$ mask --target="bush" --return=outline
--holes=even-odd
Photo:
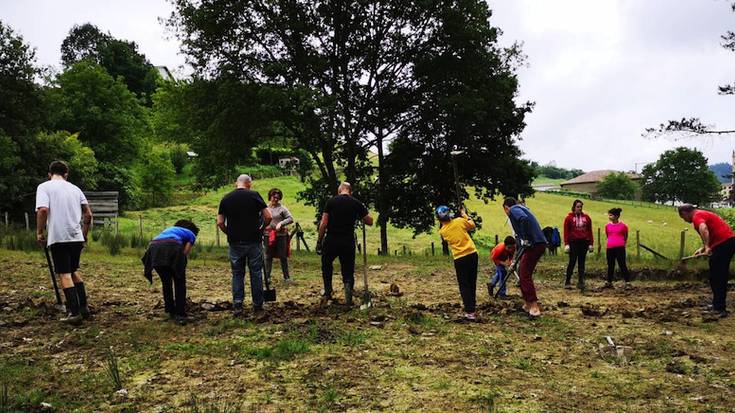
[[[623,172],[615,172],[606,176],[597,186],[598,195],[604,198],[611,199],[631,200],[634,199],[637,188],[636,184]]]
[[[187,153],[189,149],[188,145],[184,144],[168,144],[167,147],[169,154],[170,159],[176,173],[176,174],[180,174],[185,166],[189,162],[189,158]]]
[[[727,208],[729,209],[716,209],[714,212],[718,214],[731,228],[735,228],[735,213],[732,208]]]
[[[30,231],[23,229],[3,229],[0,233],[1,245],[10,250],[32,251],[41,249],[38,245],[34,231]]]
[[[170,155],[166,147],[156,146],[152,150],[146,157],[139,171],[141,183],[143,190],[146,207],[165,206],[170,199],[174,189],[175,169],[173,163],[171,162]]]
[[[118,255],[123,247],[127,244],[126,240],[124,236],[120,234],[116,234],[111,230],[103,230],[100,238],[102,245],[106,246],[110,255]]]

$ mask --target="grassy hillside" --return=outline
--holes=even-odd
[[[678,254],[681,230],[689,228],[686,233],[687,251],[693,250],[699,243],[696,233],[679,218],[674,208],[647,203],[615,202],[585,200],[585,209],[592,219],[595,230],[601,227],[604,239],[604,226],[607,222],[607,210],[616,206],[623,208],[622,220],[629,225],[631,233],[629,252],[631,256],[635,254],[635,230],[640,231],[641,242],[672,258]],[[151,236],[180,218],[192,218],[202,229],[200,240],[204,246],[215,242],[215,221],[219,200],[233,188],[223,187],[192,200],[183,205],[127,213],[120,220],[120,231],[126,233],[139,230],[139,217],[143,217],[144,235]],[[259,180],[254,183],[254,188],[264,196],[271,187],[279,187],[284,193],[284,202],[306,232],[306,237],[312,247],[316,237],[316,232],[314,208],[297,201],[295,196],[304,186],[296,177],[288,176]],[[483,254],[493,245],[496,233],[501,239],[512,232],[498,200],[487,203],[473,199],[467,202],[468,208],[479,213],[483,219],[482,229],[475,235],[475,239]],[[527,204],[537,216],[542,226],[560,227],[573,201],[572,197],[538,192],[534,197],[527,200]],[[423,254],[429,249],[432,241],[439,245],[437,234],[422,234],[414,237],[411,230],[389,228],[390,250],[402,251],[404,245],[414,253]],[[368,228],[368,250],[374,253],[380,245],[377,227]],[[226,241],[223,235],[220,241],[225,246]],[[642,251],[642,256],[651,256],[647,252]]]

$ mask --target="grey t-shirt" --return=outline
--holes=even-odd
[[[56,243],[84,241],[81,225],[82,205],[88,204],[86,197],[77,186],[62,179],[52,179],[41,184],[37,187],[36,198],[36,211],[42,207],[47,207],[49,211],[47,221],[47,245],[51,245]]]

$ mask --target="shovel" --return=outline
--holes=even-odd
[[[372,306],[371,299],[371,294],[368,287],[367,268],[367,257],[366,236],[366,232],[365,225],[363,222],[362,227],[362,237],[363,245],[362,249],[363,261],[363,274],[364,290],[362,298],[362,304],[359,309],[366,309]]]
[[[517,273],[519,264],[522,257],[525,252],[525,249],[522,245],[517,251],[514,261],[510,268],[506,271],[506,275],[501,281],[497,291],[495,294],[495,298],[497,298],[505,285],[507,284],[507,280],[510,278],[511,274],[515,274],[518,279],[520,279]]]
[[[44,250],[51,278],[55,293],[56,301],[55,309],[65,314],[66,310],[64,304],[62,304],[58,286],[56,280],[54,269],[49,253],[48,247],[44,247]]]
[[[266,263],[265,254],[263,254],[263,267],[265,283],[265,289],[263,292],[263,298],[265,302],[276,302],[276,289],[271,289],[270,282],[270,274],[266,274]],[[270,248],[270,246],[266,244],[266,248]]]

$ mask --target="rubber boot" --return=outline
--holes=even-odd
[[[345,303],[346,305],[351,306],[353,305],[353,288],[351,284],[349,283],[344,283]]]
[[[61,322],[72,325],[80,325],[82,322],[82,317],[80,313],[78,297],[77,292],[75,287],[71,287],[63,289],[66,301],[66,306],[69,313],[66,317],[60,319]]]
[[[87,301],[87,296],[85,286],[83,282],[73,284],[75,285],[78,298],[80,312],[81,316],[85,319],[91,319],[91,313],[88,306]]]

